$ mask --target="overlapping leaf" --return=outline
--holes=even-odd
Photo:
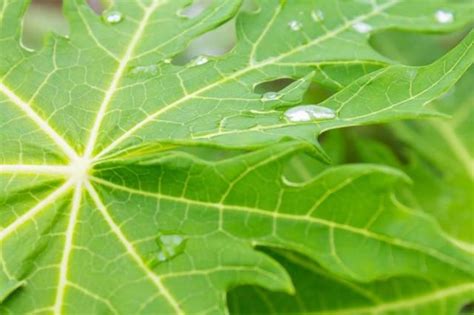
[[[389,146],[373,139],[361,138],[353,140],[357,148],[357,154],[361,161],[389,165],[402,169],[413,179],[414,185],[410,190],[404,193],[406,199],[417,207],[433,215],[450,235],[471,249],[474,239],[472,225],[474,215],[472,188],[474,184],[473,173],[473,161],[470,143],[473,139],[472,120],[472,93],[470,85],[474,72],[470,70],[451,93],[436,102],[433,106],[451,117],[426,121],[418,123],[411,122],[394,124],[391,128],[397,138],[405,144],[400,151],[409,161],[408,165],[404,164],[396,154]]]
[[[412,179],[412,184],[399,191],[408,202],[434,216],[452,241],[472,254],[472,226],[473,222],[472,181],[472,161],[469,143],[473,138],[471,125],[472,99],[473,94],[470,85],[474,71],[469,71],[450,93],[431,105],[442,112],[453,116],[428,121],[391,124],[390,130],[394,131],[390,144],[401,140],[406,144],[390,147],[387,143],[387,130],[379,127],[378,132],[386,135],[381,142],[374,129],[348,132],[346,140],[340,137],[341,133],[333,134],[325,143],[326,149],[337,148],[342,153],[331,151],[333,159],[338,163],[346,163],[349,156],[351,161],[360,161],[388,165],[405,170]],[[273,251],[274,256],[290,271],[296,288],[296,295],[273,293],[254,287],[243,287],[231,292],[229,299],[231,311],[238,314],[267,313],[283,313],[295,314],[304,313],[327,314],[405,314],[409,312],[419,314],[459,314],[461,309],[465,309],[467,315],[474,299],[474,283],[469,279],[441,282],[432,279],[412,277],[395,277],[385,281],[376,281],[369,284],[362,284],[339,277],[300,256],[280,251]],[[299,158],[291,163],[291,171],[301,173],[295,176],[298,180],[308,176],[309,168],[322,168],[306,159]]]
[[[474,219],[474,198],[472,191],[474,184],[474,156],[473,147],[474,130],[472,129],[474,113],[473,109],[474,97],[471,86],[474,73],[471,69],[452,93],[441,100],[435,106],[441,111],[453,116],[447,119],[431,121],[425,125],[398,125],[395,129],[400,138],[419,153],[412,155],[412,162],[407,171],[416,183],[416,190],[413,194],[418,201],[419,207],[434,215],[449,234],[463,242],[474,244],[474,233],[472,226]],[[421,185],[422,181],[429,183],[429,187]],[[434,191],[437,197],[433,198]]]
[[[458,314],[465,304],[474,298],[474,284],[468,281],[452,282],[435,281],[429,279],[406,276],[368,283],[354,283],[333,275],[305,258],[291,253],[280,251],[272,254],[284,265],[287,270],[291,270],[291,275],[297,289],[297,295],[291,296],[281,293],[272,293],[256,287],[243,287],[231,292],[229,302],[232,314],[322,314],[326,315],[403,314],[416,314],[437,315]]]

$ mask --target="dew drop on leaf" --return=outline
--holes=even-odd
[[[278,99],[279,95],[279,93],[275,92],[266,92],[268,93],[264,93],[262,97],[262,101],[270,101]]]
[[[297,31],[301,30],[303,26],[302,23],[296,20],[293,20],[289,22],[288,25],[292,31]]]
[[[186,244],[186,239],[182,235],[171,233],[161,233],[156,239],[156,243],[158,246],[158,252],[154,254],[151,260],[151,264],[158,264],[169,260],[173,258],[183,252]]]
[[[287,119],[292,122],[302,122],[322,120],[327,120],[336,118],[336,113],[331,109],[326,107],[314,105],[301,105],[289,109],[283,114]]]
[[[204,56],[199,56],[197,57],[193,60],[192,65],[197,66],[203,65],[207,63],[208,63],[209,60],[208,57]]]
[[[122,13],[118,11],[107,11],[109,12],[104,12],[103,16],[103,20],[108,23],[111,24],[116,24],[121,22],[122,20],[123,22],[124,17]]]
[[[366,23],[362,22],[358,22],[354,24],[352,26],[354,30],[360,33],[366,33],[370,32],[373,28],[372,26]]]
[[[454,17],[453,13],[445,10],[438,10],[435,14],[435,18],[439,23],[444,24],[452,23],[454,21]]]
[[[320,10],[313,10],[311,13],[311,15],[312,19],[316,22],[320,22],[324,20],[324,13]]]

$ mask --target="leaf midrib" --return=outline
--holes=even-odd
[[[140,42],[146,28],[149,20],[158,7],[167,2],[167,0],[157,1],[159,0],[154,0],[150,6],[145,9],[144,14],[140,22],[136,31],[132,37],[123,56],[120,60],[117,70],[115,72],[110,85],[106,92],[97,114],[96,119],[90,133],[89,139],[84,154],[85,159],[89,159],[93,153],[102,122],[107,112],[108,107],[114,95],[126,69],[130,61],[133,57],[136,48]]]

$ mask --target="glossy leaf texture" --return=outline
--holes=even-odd
[[[280,247],[300,253],[329,272],[349,281],[371,281],[402,274],[413,274],[441,283],[473,279],[472,253],[443,232],[432,217],[404,206],[393,192],[407,177],[394,169],[375,165],[350,165],[331,168],[302,183],[289,182],[284,173],[289,159],[304,152],[324,158],[316,137],[325,130],[418,117],[429,117],[440,114],[426,106],[454,85],[473,62],[473,32],[447,54],[426,67],[404,66],[376,52],[367,42],[371,33],[392,28],[420,31],[450,32],[469,24],[474,9],[468,1],[335,1],[258,1],[259,10],[251,13],[239,13],[239,0],[215,1],[197,17],[183,17],[180,11],[192,3],[187,0],[116,0],[100,17],[82,0],[64,0],[64,12],[72,31],[68,37],[50,35],[41,51],[29,51],[21,45],[22,18],[29,2],[25,0],[0,0],[0,314],[74,314],[227,313],[226,292],[231,287],[246,284],[293,293],[295,288],[286,269],[275,259],[253,248],[257,245]],[[238,40],[235,49],[221,57],[200,56],[186,65],[175,65],[172,60],[194,39],[236,17]],[[338,93],[318,104],[302,104],[303,96],[312,82],[334,89]],[[192,151],[198,146],[238,150],[233,157],[209,161]],[[277,93],[262,94],[253,89],[259,83],[281,78],[291,78],[296,81]]]

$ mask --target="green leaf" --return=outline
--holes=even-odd
[[[474,220],[474,198],[472,191],[474,184],[474,131],[472,127],[474,119],[474,112],[473,108],[474,96],[471,85],[474,73],[472,68],[451,93],[434,104],[437,109],[452,116],[448,119],[438,120],[432,120],[424,124],[400,124],[395,127],[395,132],[408,147],[411,163],[406,170],[414,180],[415,184],[413,194],[419,206],[439,219],[440,223],[450,235],[461,241],[468,243],[474,250],[474,232],[471,224]]]
[[[390,126],[397,141],[402,142],[403,146],[394,148],[378,140],[356,135],[350,140],[355,144],[358,161],[390,165],[404,170],[413,179],[413,186],[403,192],[406,198],[416,207],[421,209],[437,218],[442,227],[455,239],[468,248],[473,248],[474,236],[471,223],[474,219],[474,201],[472,193],[472,188],[474,184],[472,141],[474,134],[472,128],[473,112],[472,108],[473,94],[470,86],[474,73],[471,68],[455,88],[444,97],[430,106],[452,117],[419,122],[398,123]],[[408,165],[400,160],[400,155],[408,159]],[[345,146],[344,142],[339,142],[339,146]]]
[[[420,213],[410,211],[398,203],[392,194],[392,187],[403,177],[397,172],[387,168],[363,165],[343,166],[326,171],[307,183],[294,185],[282,178],[285,161],[308,147],[288,143],[223,161],[209,163],[183,153],[170,153],[158,159],[139,163],[120,164],[116,162],[100,166],[83,186],[69,180],[66,184],[31,197],[31,208],[19,217],[10,211],[2,221],[8,224],[0,233],[5,269],[15,277],[26,268],[21,265],[43,241],[42,249],[34,254],[34,272],[28,273],[28,285],[4,304],[4,309],[13,313],[39,309],[61,308],[65,313],[115,311],[119,313],[154,312],[201,312],[215,308],[221,311],[225,308],[224,293],[227,287],[243,284],[256,284],[272,289],[292,291],[291,283],[283,268],[268,257],[254,251],[251,246],[256,244],[288,248],[309,256],[331,271],[343,277],[366,281],[401,273],[422,275],[429,278],[459,281],[473,276],[472,256],[443,235],[434,221]],[[163,235],[180,236],[187,243],[168,259],[163,259]],[[26,209],[26,199],[5,202],[14,209]],[[42,290],[46,282],[50,290]],[[37,206],[32,200],[42,200]],[[86,310],[82,300],[88,301]]]
[[[229,303],[232,314],[319,314],[329,315],[400,314],[455,315],[459,313],[463,306],[474,298],[474,286],[472,282],[463,281],[452,283],[408,276],[398,277],[366,283],[359,283],[348,281],[328,272],[308,259],[290,252],[278,251],[269,251],[273,256],[284,265],[286,269],[291,270],[291,275],[296,287],[296,295],[291,296],[283,293],[270,292],[256,287],[244,287],[231,291],[229,295]]]
[[[21,282],[14,279],[9,279],[9,277],[2,272],[0,275],[1,284],[0,291],[0,303],[1,303],[11,294],[25,284],[25,282]]]
[[[16,103],[5,115],[5,124],[15,118],[15,128],[9,124],[5,142],[13,147],[10,152],[19,151],[18,131],[38,133],[39,129],[47,130],[54,143],[44,135],[37,135],[29,150],[40,147],[41,154],[53,161],[52,155],[63,155],[56,146],[66,150],[67,157],[74,158],[74,151],[100,158],[145,142],[210,143],[228,146],[251,147],[277,141],[283,137],[302,138],[312,142],[318,131],[362,123],[377,122],[386,117],[387,112],[403,111],[409,117],[421,115],[418,106],[409,107],[408,85],[413,84],[416,93],[422,93],[417,100],[439,97],[439,91],[447,89],[472,61],[471,38],[451,56],[417,75],[416,68],[396,67],[373,74],[351,87],[356,90],[366,83],[386,82],[396,76],[401,79],[390,99],[376,99],[377,105],[373,112],[355,105],[347,107],[335,100],[324,105],[341,113],[342,117],[334,121],[294,123],[282,119],[283,109],[271,112],[269,107],[289,106],[287,102],[262,102],[262,95],[252,92],[256,84],[281,77],[302,77],[316,70],[314,81],[324,83],[333,76],[340,76],[343,68],[349,82],[369,69],[376,69],[390,62],[371,48],[367,41],[369,33],[386,28],[399,27],[418,30],[448,31],[459,27],[470,21],[472,7],[468,2],[448,5],[446,1],[412,2],[392,0],[376,4],[349,2],[337,9],[331,0],[319,3],[291,1],[282,6],[274,1],[262,1],[261,6],[266,8],[257,14],[242,14],[236,23],[240,39],[234,51],[223,58],[219,58],[178,67],[166,62],[185,47],[190,40],[230,19],[238,10],[239,0],[217,1],[202,14],[192,20],[175,15],[188,1],[119,1],[104,15],[116,13],[124,15],[120,23],[106,23],[107,18],[97,16],[80,0],[65,1],[65,13],[71,28],[70,39],[51,35],[45,48],[37,53],[20,50],[18,33],[4,35],[2,54],[6,63],[0,67],[3,78],[1,88],[6,101]],[[19,29],[20,16],[24,8],[22,1],[5,1],[3,30]],[[453,23],[441,23],[434,18],[439,8],[445,8],[455,17]],[[288,24],[295,19],[307,27],[294,32]],[[318,23],[311,14],[314,8],[322,11],[325,19]],[[370,32],[357,32],[361,24],[371,26]],[[249,115],[250,111],[269,111],[268,115]],[[4,156],[8,162],[16,161],[17,156]],[[432,77],[433,85],[424,77],[425,73]],[[23,73],[32,73],[27,81]],[[47,120],[49,125],[41,124],[40,120]],[[380,95],[381,91],[366,89]],[[285,45],[275,45],[284,39]],[[155,32],[157,24],[162,31]]]
[[[304,183],[292,183],[283,176],[287,160],[303,152],[322,155],[315,138],[324,130],[434,114],[423,107],[451,87],[473,62],[473,33],[451,52],[427,67],[401,66],[377,53],[368,43],[370,33],[390,28],[444,32],[459,29],[470,21],[473,9],[469,2],[429,1],[348,1],[335,6],[333,1],[259,1],[260,11],[239,14],[240,0],[215,1],[199,16],[187,19],[178,13],[192,1],[118,0],[101,16],[96,15],[83,0],[66,0],[63,8],[71,30],[68,38],[51,34],[40,51],[28,51],[21,46],[21,24],[28,0],[0,0],[0,139],[0,280],[0,313],[120,313],[226,313],[226,289],[243,284],[258,285],[272,290],[295,291],[286,270],[272,258],[253,249],[258,244],[288,248],[306,255],[339,276],[363,282],[403,273],[456,281],[473,277],[472,255],[443,234],[432,218],[405,208],[393,195],[393,186],[405,178],[400,172],[384,167],[361,165],[330,169]],[[235,49],[225,56],[213,58],[202,56],[182,67],[170,63],[192,40],[237,16],[238,40]],[[312,115],[326,120],[296,121],[284,118],[287,108],[300,104],[311,82],[342,90],[322,103],[303,107],[320,113],[292,112],[297,120]],[[223,149],[261,149],[232,158],[209,162],[182,152],[184,146],[209,145]],[[272,97],[254,92],[254,86],[266,81],[290,77],[296,81]],[[444,19],[435,19],[441,9]]]

